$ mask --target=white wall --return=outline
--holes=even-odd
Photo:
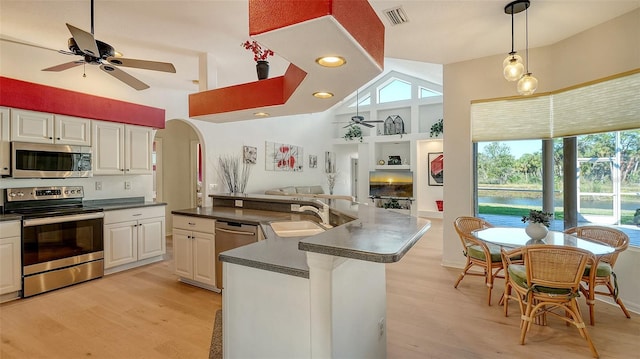
[[[443,265],[461,267],[464,263],[459,241],[452,224],[458,216],[473,215],[473,184],[472,151],[470,120],[470,104],[472,100],[511,96],[517,96],[515,84],[505,81],[502,76],[501,65],[505,54],[444,65],[444,114],[446,130],[444,134],[444,152],[447,157],[447,179],[444,188],[444,198],[446,209],[444,214]],[[538,92],[546,92],[640,68],[640,10],[636,10],[550,46],[530,50],[530,69],[539,81]],[[629,308],[640,312],[640,281],[632,280],[638,276],[636,271],[619,273],[625,280],[620,280],[621,296]],[[626,263],[640,262],[640,252],[625,252]],[[619,268],[615,272],[632,270],[636,267],[630,265]]]

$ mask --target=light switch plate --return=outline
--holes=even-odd
[[[125,181],[124,186],[125,190],[130,190],[131,188],[131,182],[129,181]]]
[[[291,210],[292,212],[296,212],[299,211],[300,205],[298,204],[291,204]]]
[[[243,207],[243,201],[241,200],[235,200],[235,207]]]
[[[102,190],[102,182],[100,181],[96,181],[95,184],[95,190]]]

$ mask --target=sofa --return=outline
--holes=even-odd
[[[324,191],[321,185],[313,185],[311,186],[290,186],[278,188],[270,189],[264,192],[268,195],[284,195],[288,196],[309,195],[313,195],[324,194]]]
[[[291,196],[308,198],[331,199],[343,199],[352,201],[356,200],[351,196],[341,195],[335,195],[325,194],[322,186],[318,185],[313,185],[309,186],[290,186],[266,190],[264,194],[268,195]]]

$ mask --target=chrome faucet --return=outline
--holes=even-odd
[[[320,217],[322,224],[329,225],[329,205],[319,200],[315,199],[311,201],[318,204],[322,207],[319,208],[312,206],[300,206],[297,211],[300,212],[310,211],[315,213]]]

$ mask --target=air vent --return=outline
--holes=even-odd
[[[384,10],[384,12],[389,20],[391,24],[393,26],[405,23],[409,21],[407,16],[402,7],[398,7],[396,8],[395,8]]]

